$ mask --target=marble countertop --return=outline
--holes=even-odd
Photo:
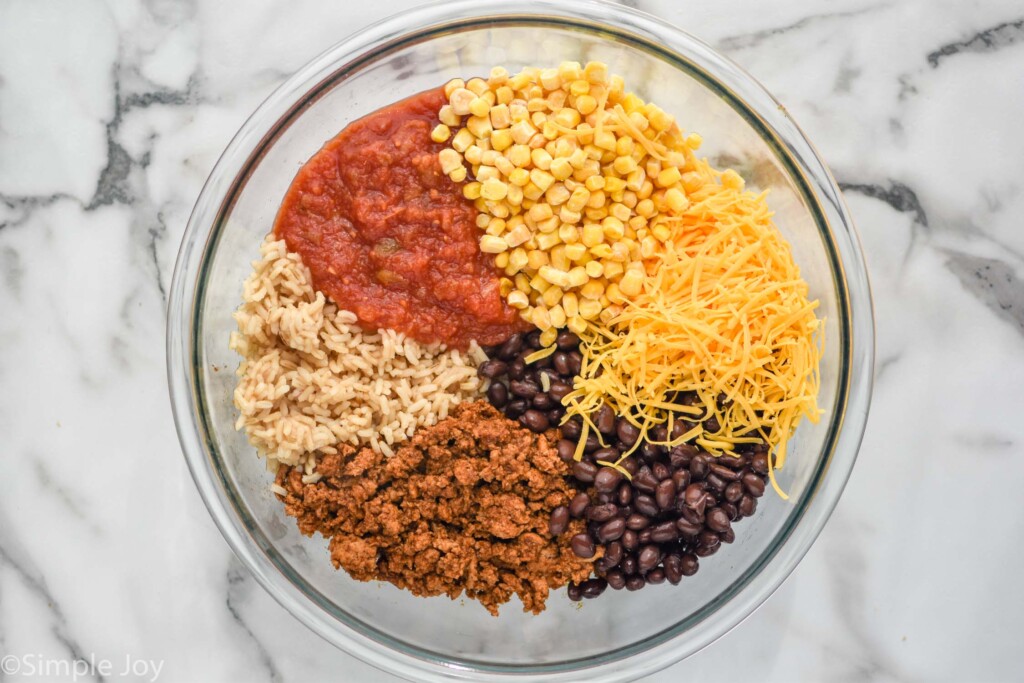
[[[165,296],[182,231],[200,187],[220,152],[251,110],[297,67],[340,38],[412,2],[354,3],[190,0],[5,0],[0,3],[0,420],[4,473],[0,487],[0,655],[50,661],[108,658],[116,681],[128,660],[138,680],[174,681],[395,681],[324,643],[275,603],[235,560],[200,501],[179,451],[167,397],[164,362]],[[1024,674],[1024,544],[1024,228],[1024,6],[1018,1],[861,0],[705,3],[631,1],[705,39],[753,73],[782,101],[819,149],[841,183],[862,237],[876,299],[878,358],[873,406],[858,464],[830,524],[789,581],[753,616],[706,650],[649,679],[812,681],[1020,680]],[[6,680],[71,680],[71,676],[27,677],[24,670]]]

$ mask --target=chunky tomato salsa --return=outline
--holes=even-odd
[[[439,88],[416,95],[355,121],[329,142],[301,168],[288,191],[276,219],[275,231],[310,269],[315,287],[344,309],[352,311],[367,329],[391,328],[425,343],[440,341],[464,349],[472,339],[483,345],[501,343],[514,332],[528,327],[507,304],[499,292],[499,271],[495,268],[492,255],[481,253],[474,205],[462,196],[461,188],[442,172],[437,156],[444,145],[431,140],[430,133],[446,95]]]

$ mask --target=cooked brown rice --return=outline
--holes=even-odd
[[[370,334],[357,327],[355,314],[340,309],[312,288],[310,273],[297,255],[286,250],[285,243],[268,234],[261,247],[261,259],[253,262],[253,271],[244,284],[243,302],[234,315],[239,329],[231,335],[230,347],[242,356],[234,400],[240,414],[236,424],[275,470],[278,463],[303,466],[308,476],[313,477],[317,453],[334,453],[338,444],[369,445],[375,450],[391,456],[393,445],[408,438],[418,426],[431,425],[446,417],[450,408],[461,401],[478,397],[483,387],[476,374],[476,366],[487,358],[475,343],[465,354],[436,344],[423,345],[389,329]]]

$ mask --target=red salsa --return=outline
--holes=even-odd
[[[340,307],[353,312],[367,329],[391,328],[424,343],[441,342],[464,349],[472,339],[483,345],[500,343],[516,331],[530,328],[499,294],[499,274],[490,255],[480,252],[475,206],[461,194],[461,187],[442,172],[437,157],[444,145],[431,140],[430,133],[437,122],[437,111],[447,102],[441,88],[416,95],[353,122],[329,142],[299,170],[286,195],[275,221],[275,233],[285,240],[289,249],[299,254],[311,272],[314,285]]]

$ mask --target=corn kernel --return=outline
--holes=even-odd
[[[536,168],[530,171],[531,182],[537,187],[541,194],[547,191],[555,181],[554,177],[549,173],[539,168]],[[529,197],[535,200],[540,197],[539,193],[537,197]]]
[[[594,112],[597,108],[597,101],[593,96],[586,94],[577,97],[575,104],[580,114],[585,116]]]
[[[597,260],[593,260],[586,263],[585,271],[589,278],[599,278],[604,274],[604,270],[602,262]]]
[[[523,292],[517,289],[511,292],[507,296],[507,301],[510,306],[517,309],[524,309],[528,307],[529,303],[528,296]]]
[[[557,286],[552,286],[541,295],[541,301],[549,308],[559,304],[563,296],[563,290]]]
[[[588,62],[584,69],[584,77],[592,84],[606,84],[608,81],[608,73],[607,66],[600,62]]]
[[[613,163],[613,167],[616,172],[621,175],[626,175],[637,168],[636,160],[629,156],[618,156]]]
[[[562,306],[557,303],[549,308],[549,318],[553,328],[561,328],[565,327],[567,321],[567,317]],[[541,341],[542,346],[547,346],[554,342],[554,338],[545,345],[543,338]]]
[[[468,116],[471,112],[471,104],[476,98],[476,94],[464,87],[457,87],[449,95],[449,102],[454,113],[459,116]]]
[[[496,254],[494,263],[497,268],[506,269],[509,262],[509,255],[507,251]],[[499,282],[499,284],[503,290],[501,294],[504,298],[513,289],[514,283],[506,278],[502,278]],[[507,282],[507,286],[503,285]]]
[[[546,251],[550,250],[561,242],[556,232],[545,232],[547,233],[542,233],[536,236],[538,250],[539,249]]]
[[[573,169],[568,159],[560,157],[552,160],[549,166],[551,174],[558,180],[563,181],[569,178],[573,174]]]
[[[665,191],[664,198],[665,203],[671,211],[678,213],[685,211],[689,204],[688,198],[678,188],[671,188]]]
[[[728,169],[722,173],[721,180],[723,186],[731,189],[740,190],[744,189],[745,182],[741,176],[732,169]]]
[[[598,280],[592,279],[581,286],[579,293],[584,299],[591,300],[598,300],[604,293],[605,287],[603,283]],[[582,312],[584,301],[580,300],[580,304],[581,312]]]
[[[560,88],[562,83],[560,75],[557,69],[544,69],[540,75],[540,82],[543,87],[548,90],[555,90]]]
[[[593,320],[597,318],[601,312],[602,308],[599,301],[592,299],[584,299],[579,302],[579,316],[585,320]]]
[[[557,340],[558,330],[556,327],[552,327],[542,332],[539,338],[539,342],[542,347],[548,347],[554,344]]]
[[[581,243],[577,242],[571,244],[567,244],[564,252],[567,258],[571,261],[576,262],[581,260],[587,252],[587,246]]]
[[[536,250],[528,252],[528,265],[530,269],[537,271],[542,267],[549,263],[549,257],[547,253],[543,251]]]
[[[497,201],[505,198],[507,194],[507,184],[497,179],[491,178],[483,181],[481,188],[481,196],[485,199],[493,201]]]
[[[613,261],[607,261],[603,263],[604,269],[604,277],[609,280],[613,280],[619,277],[625,271],[621,263]]]
[[[586,178],[585,185],[586,189],[592,192],[604,189],[605,184],[605,180],[604,176],[598,175],[594,175]]]
[[[491,235],[484,235],[480,240],[480,250],[485,253],[499,254],[507,250],[508,246],[505,239]]]
[[[561,305],[568,320],[578,315],[578,298],[576,294],[572,292],[568,292],[563,295]]]
[[[622,223],[628,221],[632,214],[630,207],[623,203],[614,203],[609,209],[610,217],[613,217]]]
[[[496,130],[491,133],[490,140],[493,150],[500,152],[512,146],[513,140],[511,133],[508,129],[503,129],[499,130]]]
[[[556,285],[560,287],[568,285],[568,277],[567,272],[551,265],[545,265],[539,269],[538,274],[542,279],[552,285]]]
[[[620,292],[627,297],[635,297],[641,293],[643,284],[643,273],[636,269],[629,269],[623,276],[617,285]],[[610,294],[608,298],[612,298]]]
[[[693,150],[699,149],[703,142],[702,136],[696,133],[691,133],[685,138],[685,142],[686,146]]]
[[[571,244],[578,243],[580,239],[579,232],[574,224],[563,223],[558,230],[558,234],[561,241],[568,245]]]
[[[611,241],[621,240],[624,235],[624,225],[621,220],[613,216],[608,216],[602,221],[602,225],[604,237]],[[613,248],[618,245],[613,245]]]
[[[522,187],[515,185],[510,185],[508,188],[508,193],[505,200],[517,211],[520,204],[521,205],[524,199],[524,195]]]
[[[663,169],[656,177],[655,183],[658,187],[665,188],[671,187],[680,181],[682,176],[678,168],[673,166]]]
[[[613,151],[616,149],[616,139],[613,132],[601,130],[603,131],[595,132],[594,139],[594,145],[598,148],[606,150]]]
[[[566,327],[578,335],[584,335],[587,329],[587,322],[579,315],[571,317],[567,322]]]
[[[552,286],[548,281],[541,277],[539,273],[530,280],[530,286],[531,290],[540,293],[542,293]]]
[[[448,174],[449,177],[452,181],[457,183],[465,181],[467,179],[468,175],[466,168],[461,166],[455,169]]]
[[[532,235],[528,227],[524,224],[520,224],[507,232],[504,238],[505,241],[509,247],[517,247],[527,242]]]
[[[543,332],[551,327],[550,317],[546,308],[538,305],[532,309],[532,316],[534,325]]]
[[[512,125],[511,129],[514,141],[518,144],[523,145],[527,144],[536,133],[538,131],[531,122],[527,120],[522,120]]]
[[[475,142],[473,134],[467,129],[463,128],[456,133],[451,142],[452,148],[459,153],[463,153]]]
[[[446,148],[440,151],[438,158],[443,173],[449,174],[457,168],[463,168],[462,160],[457,152],[453,149]]]
[[[474,77],[467,82],[465,87],[478,96],[483,95],[489,88],[487,83],[482,78]]]
[[[652,235],[661,242],[667,242],[671,236],[671,230],[665,223],[660,223],[653,228],[652,229]]]
[[[457,89],[465,87],[465,80],[458,78],[448,80],[443,89],[445,96],[446,97],[450,98],[453,92]]]
[[[604,239],[604,232],[602,226],[596,223],[589,223],[584,225],[581,238],[584,245],[591,248],[601,244]]]

